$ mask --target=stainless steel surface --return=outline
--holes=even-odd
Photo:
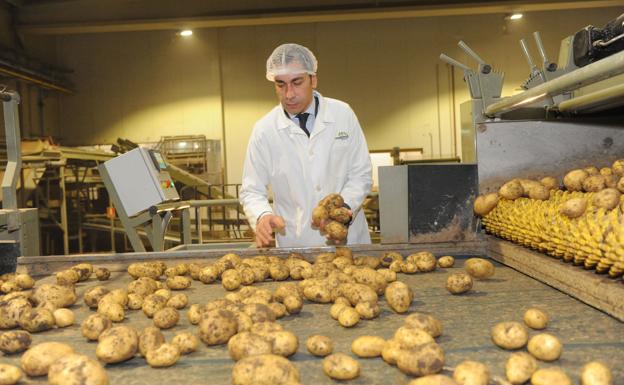
[[[409,243],[408,204],[408,166],[385,166],[379,168],[379,201],[380,223],[380,232],[381,242],[390,244],[395,243]]]
[[[618,53],[568,73],[544,83],[536,86],[522,93],[502,99],[501,101],[488,105],[485,110],[486,115],[492,117],[542,100],[546,98],[556,96],[564,92],[575,90],[582,87],[616,75],[624,72],[624,51]]]
[[[610,166],[615,159],[622,158],[624,151],[624,129],[621,121],[583,121],[513,121],[480,123],[477,128],[477,156],[479,168],[479,181],[481,193],[497,190],[500,185],[511,178],[525,177],[530,178],[550,175],[556,177],[561,181],[564,174],[572,169],[592,165],[599,167]]]
[[[18,206],[17,201],[17,185],[20,175],[22,163],[21,156],[21,148],[20,127],[18,107],[20,100],[19,94],[12,92],[2,92],[3,96],[3,108],[5,132],[7,151],[7,163],[5,167],[5,172],[2,181],[2,208],[8,210],[17,210]],[[8,222],[9,230],[16,230],[15,224],[10,221]]]

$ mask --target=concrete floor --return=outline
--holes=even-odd
[[[476,282],[471,293],[456,296],[449,294],[444,287],[448,274],[461,270],[464,258],[457,258],[456,267],[425,274],[399,275],[399,280],[408,283],[415,293],[415,299],[410,310],[432,314],[443,322],[445,332],[437,340],[446,353],[446,366],[453,367],[464,360],[476,360],[487,364],[493,375],[504,376],[504,364],[510,353],[497,347],[491,342],[489,333],[492,326],[501,321],[522,321],[524,310],[534,306],[547,310],[552,320],[545,331],[559,337],[565,347],[562,357],[554,363],[539,363],[540,367],[561,366],[578,384],[578,374],[583,364],[592,360],[600,360],[613,369],[615,384],[624,384],[624,324],[581,302],[512,269],[498,264],[495,276],[490,280]],[[342,327],[329,316],[329,305],[306,303],[300,314],[283,318],[278,322],[299,337],[299,350],[291,359],[300,371],[302,384],[333,384],[342,382],[332,380],[322,373],[322,360],[307,353],[304,343],[309,336],[320,333],[329,336],[335,341],[335,351],[350,354],[350,345],[355,338],[362,335],[378,335],[389,339],[406,316],[393,313],[382,298],[382,313],[377,319],[369,321],[362,320],[356,327],[348,329]],[[124,363],[106,366],[111,384],[229,384],[234,363],[228,356],[226,346],[208,347],[202,344],[197,352],[182,357],[174,367],[152,370],[140,356]],[[94,358],[96,343],[85,341],[80,332],[80,324],[92,311],[83,305],[82,294],[88,287],[102,284],[95,279],[77,285],[78,303],[72,307],[76,315],[76,325],[65,329],[57,329],[33,335],[33,344],[48,341],[64,342],[73,346],[76,351]],[[361,365],[361,375],[349,384],[405,384],[412,379],[379,359],[358,359]],[[194,280],[190,289],[184,291],[189,297],[189,303],[203,303],[223,296],[226,292],[220,284],[206,285]],[[139,329],[153,324],[140,311],[127,311],[125,323]],[[164,333],[168,341],[178,332],[187,330],[197,333],[197,327],[189,323],[183,309],[180,324]],[[131,279],[126,273],[113,273],[106,285],[111,288],[125,287]],[[0,356],[0,363],[20,364],[18,356]],[[27,384],[46,383],[46,377],[36,379],[26,378],[20,383]],[[269,282],[258,285],[273,290],[278,283]],[[531,330],[530,335],[539,333]],[[43,281],[53,281],[50,277]]]

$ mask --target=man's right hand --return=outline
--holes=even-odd
[[[269,246],[274,239],[273,234],[274,231],[281,232],[285,227],[285,222],[283,218],[279,216],[272,214],[264,214],[258,221],[256,225],[256,239],[255,237],[256,246],[260,248]]]

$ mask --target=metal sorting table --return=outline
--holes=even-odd
[[[370,246],[355,248],[356,254],[376,255],[384,251],[397,250],[404,255],[421,250],[430,250],[438,256],[449,254],[457,256],[455,267],[424,274],[398,275],[398,279],[408,284],[414,292],[415,298],[410,310],[432,314],[442,321],[445,331],[437,340],[446,353],[446,366],[453,367],[464,360],[474,360],[486,363],[493,375],[504,376],[504,365],[510,353],[494,345],[490,338],[490,330],[496,323],[506,321],[522,321],[524,311],[530,307],[537,307],[547,311],[552,320],[544,331],[557,336],[564,345],[562,357],[553,363],[539,363],[539,367],[560,366],[578,383],[579,370],[587,361],[600,360],[612,368],[615,384],[624,383],[624,324],[602,312],[511,268],[495,262],[496,274],[490,280],[476,281],[472,291],[463,295],[451,295],[444,287],[449,273],[461,271],[466,258],[485,253],[484,243],[473,243]],[[299,350],[290,359],[299,370],[302,384],[406,384],[412,379],[380,359],[358,359],[361,365],[361,377],[347,382],[332,380],[322,373],[322,359],[310,355],[305,348],[305,341],[310,335],[321,334],[331,337],[335,343],[335,351],[350,354],[350,344],[357,336],[378,335],[387,339],[401,326],[405,315],[394,314],[381,297],[382,314],[374,320],[363,320],[353,328],[344,328],[329,316],[329,306],[306,302],[300,314],[283,318],[277,321],[299,337]],[[20,258],[18,270],[42,271],[54,266],[54,270],[71,266],[79,260],[93,263],[96,267],[109,265],[114,270],[109,281],[99,282],[93,278],[76,286],[79,301],[71,308],[76,314],[76,323],[72,327],[33,334],[33,344],[48,341],[63,342],[72,345],[77,352],[95,358],[96,342],[87,342],[80,332],[80,323],[92,312],[82,302],[82,295],[87,288],[98,285],[114,288],[125,287],[132,278],[122,271],[130,261],[156,259],[171,263],[203,259],[199,253],[174,253],[119,254],[115,263],[107,256],[49,257]],[[229,358],[226,346],[208,347],[202,343],[198,351],[180,358],[177,364],[169,368],[153,369],[139,356],[123,363],[106,366],[111,384],[230,384],[234,361]],[[219,283],[207,285],[194,280],[192,286],[183,292],[189,296],[189,303],[204,303],[224,296],[226,292]],[[123,323],[139,330],[153,323],[142,312],[129,310]],[[187,321],[186,310],[180,311],[180,323],[173,328],[163,331],[169,342],[177,332],[189,330],[197,334],[198,328]],[[0,356],[0,362],[19,365],[19,356]],[[46,377],[24,379],[19,383],[30,384],[46,383]],[[211,251],[204,256],[203,263],[225,252]],[[256,286],[273,290],[280,283],[266,282]],[[237,250],[243,256],[257,255],[258,250]],[[329,248],[307,249],[306,257]],[[51,265],[42,267],[36,258],[47,258]],[[41,282],[54,282],[54,277],[45,277]],[[286,253],[276,248],[271,254]],[[531,336],[540,332],[530,330]]]

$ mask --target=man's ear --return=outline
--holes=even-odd
[[[313,89],[315,89],[317,88],[317,84],[318,80],[316,75],[310,75],[311,83]]]

